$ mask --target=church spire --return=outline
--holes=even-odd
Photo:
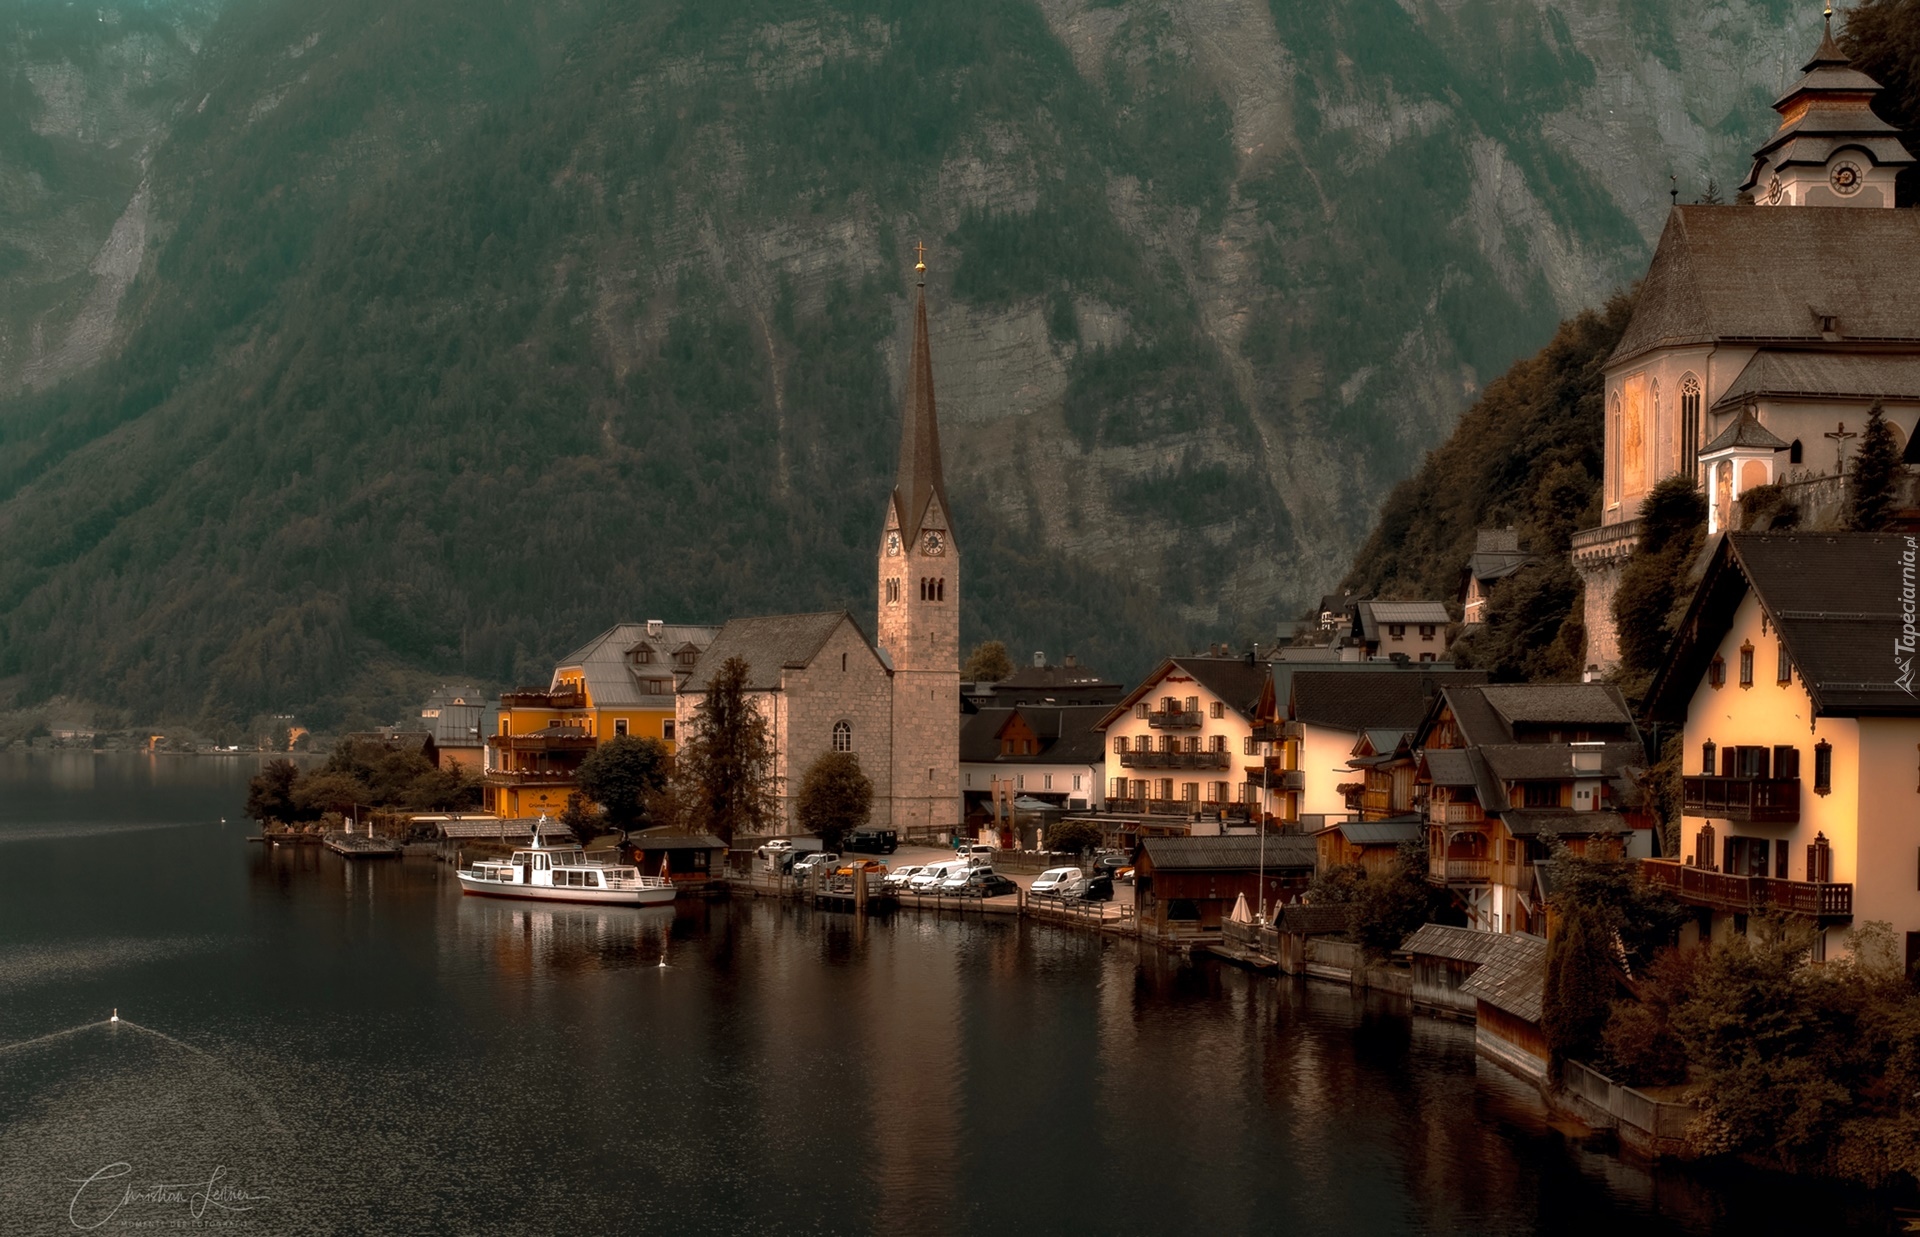
[[[943,526],[948,508],[942,469],[929,342],[925,290],[925,244],[918,247],[915,318],[904,402],[898,469],[893,501],[901,536],[911,543],[921,530],[930,506],[937,501]]]

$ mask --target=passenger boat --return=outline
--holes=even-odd
[[[609,864],[588,857],[578,845],[548,847],[542,844],[537,826],[529,848],[514,851],[510,859],[485,859],[457,872],[463,894],[533,900],[625,905],[659,905],[673,902],[677,891],[671,879],[643,876],[635,866]]]

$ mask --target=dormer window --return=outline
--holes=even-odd
[[[635,650],[634,657],[636,664],[644,665],[653,663],[655,659],[654,651],[650,646],[642,645]]]

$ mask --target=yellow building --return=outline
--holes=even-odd
[[[547,690],[507,692],[501,696],[496,732],[487,739],[485,802],[488,812],[508,819],[560,814],[574,792],[578,766],[602,740],[619,735],[654,738],[675,745],[675,694],[719,629],[704,625],[673,625],[654,621],[615,625],[560,661]]]
[[[1679,858],[1646,862],[1645,874],[1697,909],[1684,941],[1746,933],[1752,914],[1782,913],[1803,918],[1820,929],[1815,957],[1845,946],[1844,929],[1873,921],[1891,924],[1910,969],[1920,958],[1920,704],[1915,689],[1916,538],[1903,534],[1729,534],[1718,545],[1649,699],[1654,716],[1684,725],[1683,824]]]

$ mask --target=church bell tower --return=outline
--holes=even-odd
[[[878,643],[893,668],[893,827],[958,827],[962,817],[958,767],[960,559],[951,524],[942,470],[927,322],[924,247],[920,245],[912,342],[907,375],[896,483],[886,508],[878,564]]]

